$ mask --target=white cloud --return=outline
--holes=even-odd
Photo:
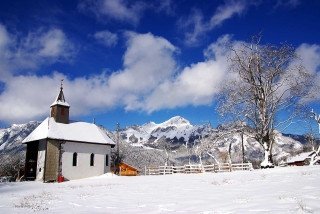
[[[6,26],[4,26],[0,24],[0,49],[1,51],[5,50],[5,49],[10,43],[10,37],[5,27]]]
[[[178,22],[178,27],[184,30],[185,32],[185,36],[184,43],[189,46],[199,45],[198,44],[200,39],[208,30],[207,24],[203,23],[203,17],[202,13],[198,10],[193,10],[192,14],[186,19],[180,19]]]
[[[320,60],[320,46],[315,44],[312,45],[303,43],[303,44],[300,45],[296,50],[297,55],[300,57],[305,67],[311,74],[315,74],[318,70],[319,72]]]
[[[10,73],[10,69],[11,63],[9,63],[9,59],[13,56],[11,56],[10,47],[12,44],[12,42],[10,38],[11,36],[3,25],[0,24],[0,81],[4,79],[5,79],[11,75]]]
[[[94,34],[94,38],[100,43],[107,47],[111,47],[116,45],[118,41],[118,37],[117,34],[113,33],[109,32],[111,31],[103,30],[105,31],[99,31]]]
[[[185,44],[191,46],[198,45],[201,39],[207,32],[212,30],[223,23],[226,20],[230,19],[236,15],[241,15],[249,5],[247,1],[226,1],[225,4],[218,7],[215,12],[212,16],[209,21],[203,21],[203,16],[200,10],[193,10],[192,15],[185,19],[180,19],[178,23],[179,27],[185,30],[185,41],[184,39]]]
[[[123,68],[111,74],[103,73],[93,76],[79,77],[71,80],[64,74],[56,72],[52,75],[39,77],[35,75],[21,76],[12,76],[6,80],[4,90],[0,96],[0,120],[10,123],[23,122],[40,119],[49,114],[49,107],[56,97],[59,90],[60,79],[64,79],[64,89],[66,100],[71,104],[71,117],[85,115],[93,111],[105,111],[112,108],[120,107],[129,110],[136,110],[149,112],[191,105],[211,105],[219,91],[220,84],[227,78],[233,78],[227,71],[228,62],[227,57],[230,53],[225,44],[232,42],[234,45],[238,45],[240,41],[233,41],[229,34],[221,37],[204,51],[204,61],[195,63],[179,70],[174,54],[179,51],[176,47],[164,38],[155,36],[151,33],[145,34],[127,33],[127,48],[123,58]],[[303,44],[298,47],[297,51],[301,56],[311,73],[317,73],[319,78],[320,46]]]
[[[204,53],[207,59],[206,61],[197,63],[183,69],[183,71],[174,79],[168,80],[163,83],[145,100],[145,104],[143,105],[143,109],[150,113],[150,112],[166,108],[170,108],[181,107],[189,105],[199,106],[200,105],[210,105],[219,91],[220,84],[222,83],[225,78],[228,78],[227,71],[227,54],[229,53],[226,49],[225,43],[229,42],[230,36],[226,35],[221,37],[214,43],[210,45]]]
[[[9,33],[5,26],[0,24],[0,81],[5,83],[4,91],[0,94],[0,120],[9,122],[24,121],[36,118],[47,113],[42,110],[45,105],[41,101],[52,94],[52,86],[56,81],[51,81],[60,79],[59,75],[39,77],[35,75],[27,76],[18,75],[23,71],[38,68],[44,64],[50,64],[59,61],[65,62],[71,60],[75,53],[74,45],[69,41],[61,30],[53,28],[48,30],[40,29],[33,32],[29,32],[27,36],[23,37],[16,36]]]
[[[123,102],[126,106],[126,110],[135,109],[137,108],[131,103],[137,103],[137,99],[143,96],[145,96],[153,90],[163,81],[171,76],[175,72],[176,64],[173,55],[176,49],[172,44],[163,38],[154,36],[150,33],[146,34],[140,34],[130,33],[127,45],[128,46],[124,57],[124,69],[110,76],[109,83],[110,88],[116,93],[123,94]],[[133,101],[135,102],[129,102],[129,100]]]
[[[33,76],[18,76],[10,78],[6,83],[5,91],[1,94],[0,99],[0,120],[8,122],[25,122],[32,119],[40,117],[44,115],[49,115],[48,105],[52,104],[47,102],[49,97],[56,97],[55,91],[51,89],[53,89],[55,84],[58,83],[61,78],[65,78],[61,74],[51,77],[47,76],[43,77]]]
[[[315,44],[312,45],[303,43],[296,50],[297,55],[301,58],[303,64],[306,69],[310,74],[315,75],[314,81],[315,85],[315,87],[311,89],[311,96],[314,96],[310,99],[307,99],[308,102],[318,100],[320,99],[319,88],[320,90],[320,46]]]
[[[97,18],[101,19],[108,18],[114,20],[121,21],[133,24],[137,24],[142,16],[142,12],[146,9],[146,5],[142,2],[136,1],[130,2],[132,1],[120,0],[85,0],[87,1],[82,1],[79,5],[80,10],[86,12],[86,11],[90,11],[94,13],[95,14]]]
[[[176,70],[176,63],[174,59],[174,53],[176,49],[172,44],[163,38],[155,36],[151,34],[142,34],[129,33],[126,52],[124,56],[124,68],[116,72],[109,76],[105,73],[95,76],[81,77],[71,80],[63,74],[56,72],[51,76],[47,76],[37,77],[36,75],[26,76],[11,76],[5,83],[5,90],[0,96],[0,120],[10,123],[15,122],[25,122],[29,120],[41,119],[41,117],[48,115],[50,105],[54,100],[59,90],[59,85],[60,79],[64,79],[64,90],[66,99],[71,105],[71,116],[77,116],[86,114],[93,110],[103,110],[112,108],[118,106],[122,106],[128,109],[141,109],[141,100],[150,93],[160,84],[166,79],[170,77]]]
[[[76,49],[72,42],[68,40],[65,34],[59,29],[54,28],[47,30],[43,29],[39,29],[33,32],[29,32],[27,36],[23,37],[19,37],[12,35],[7,31],[6,27],[0,24],[0,75],[0,81],[10,77],[13,74],[18,74],[20,70],[31,69],[35,69],[44,64],[51,64],[55,62],[67,62],[71,61],[76,53]]]
[[[40,35],[36,35],[32,38],[31,39],[34,47],[40,57],[54,57],[56,61],[57,60],[66,60],[73,56],[73,51],[74,47],[73,46],[67,39],[64,33],[59,29],[52,29],[47,32],[41,32]]]
[[[209,29],[211,30],[217,26],[221,24],[226,20],[231,18],[236,15],[241,15],[244,11],[246,9],[247,5],[245,2],[241,1],[231,1],[222,6],[218,7],[215,13],[211,18],[210,20]]]

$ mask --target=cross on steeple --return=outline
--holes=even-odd
[[[61,85],[60,90],[63,90],[63,80],[65,79],[61,79]]]

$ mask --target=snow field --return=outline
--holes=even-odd
[[[320,166],[309,166],[305,167],[292,167],[250,171],[240,171],[229,173],[178,174],[162,176],[119,177],[108,174],[97,177],[60,183],[52,183],[46,184],[38,182],[6,183],[0,183],[0,213],[61,213],[65,212],[72,213],[320,213]]]

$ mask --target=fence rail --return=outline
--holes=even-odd
[[[218,173],[216,172],[221,172],[242,171],[249,171],[253,170],[252,164],[250,163],[242,163],[236,164],[222,163],[224,164],[203,165],[200,164],[196,165],[173,166],[166,166],[150,167],[146,167],[145,170],[145,175],[165,175],[177,173],[184,173],[188,174],[192,173],[213,172]]]

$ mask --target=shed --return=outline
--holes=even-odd
[[[119,165],[120,169],[120,176],[135,176],[139,173],[142,172],[137,169],[125,163],[121,162],[120,163]],[[112,167],[111,170],[112,173],[114,173],[114,167]]]
[[[312,152],[307,152],[301,153],[298,155],[294,156],[287,160],[287,165],[291,165],[300,166],[309,165],[310,163],[311,157],[314,153],[314,151],[310,151]]]

